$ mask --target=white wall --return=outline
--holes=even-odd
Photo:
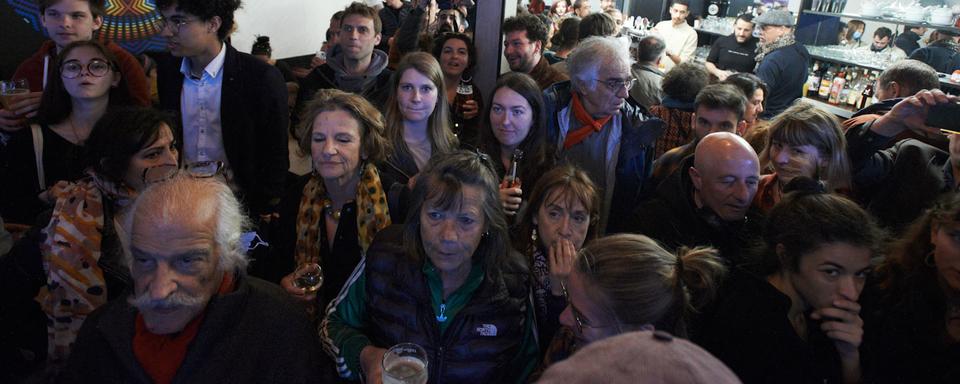
[[[249,52],[257,34],[269,36],[275,59],[312,54],[319,50],[324,40],[330,17],[350,4],[354,0],[244,0],[242,8],[235,13],[238,29],[232,37],[233,46],[243,52]],[[378,0],[366,0],[370,5],[383,3]]]

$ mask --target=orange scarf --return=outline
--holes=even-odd
[[[576,120],[584,126],[572,131],[568,131],[563,146],[565,150],[581,142],[595,132],[601,131],[604,125],[608,123],[612,116],[608,116],[598,119],[594,119],[584,108],[580,100],[579,94],[574,92],[572,98],[572,111]]]

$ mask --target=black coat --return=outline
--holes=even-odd
[[[213,297],[207,306],[205,315],[198,332],[188,348],[183,362],[173,379],[173,383],[312,383],[320,376],[317,360],[322,359],[316,333],[310,326],[303,309],[291,300],[275,285],[255,278],[240,275],[236,281],[236,291]],[[81,329],[70,359],[58,381],[64,383],[148,383],[153,382],[134,356],[132,341],[135,331],[135,321],[138,311],[124,300],[114,300],[91,314]]]
[[[941,40],[911,52],[909,58],[921,61],[931,66],[938,72],[951,74],[954,70],[960,69],[960,45],[951,41],[945,40]]]
[[[746,251],[760,235],[763,224],[763,217],[755,209],[751,208],[742,222],[723,222],[709,209],[697,209],[693,201],[693,187],[688,170],[693,164],[694,156],[688,156],[681,165],[658,186],[654,197],[639,205],[628,219],[619,222],[608,231],[609,233],[622,232],[640,233],[654,239],[669,250],[674,250],[679,247],[712,246],[718,249],[729,265],[758,264],[749,258]]]
[[[239,52],[228,44],[224,63],[220,114],[222,126],[224,150],[240,190],[239,196],[251,216],[273,211],[281,196],[289,163],[287,141],[289,118],[286,86],[280,70],[248,54]],[[180,70],[181,58],[166,55],[158,59],[158,90],[161,108],[175,113],[181,123],[180,102],[184,78]]]
[[[869,129],[870,123],[852,127],[846,131],[847,149],[852,169],[854,190],[860,203],[879,220],[882,225],[898,232],[915,219],[936,200],[941,193],[953,189],[946,177],[953,178],[949,162],[949,153],[914,139],[903,140],[889,147],[892,138],[879,135]]]

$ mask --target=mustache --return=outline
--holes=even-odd
[[[193,308],[205,305],[206,299],[202,296],[193,296],[189,294],[181,292],[175,292],[167,297],[162,299],[153,299],[149,297],[149,290],[139,295],[131,295],[128,299],[128,303],[136,307],[141,311],[156,310],[166,310],[180,308]]]

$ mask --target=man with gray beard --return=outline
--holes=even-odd
[[[210,382],[255,383],[267,382],[306,383],[319,377],[320,352],[316,334],[312,332],[303,309],[288,301],[278,286],[245,275],[247,261],[241,235],[246,219],[237,200],[227,186],[213,178],[203,179],[183,175],[153,185],[140,194],[129,208],[120,232],[124,254],[135,289],[129,300],[113,300],[90,315],[81,329],[68,364],[59,381],[73,383],[127,382],[131,383]]]

